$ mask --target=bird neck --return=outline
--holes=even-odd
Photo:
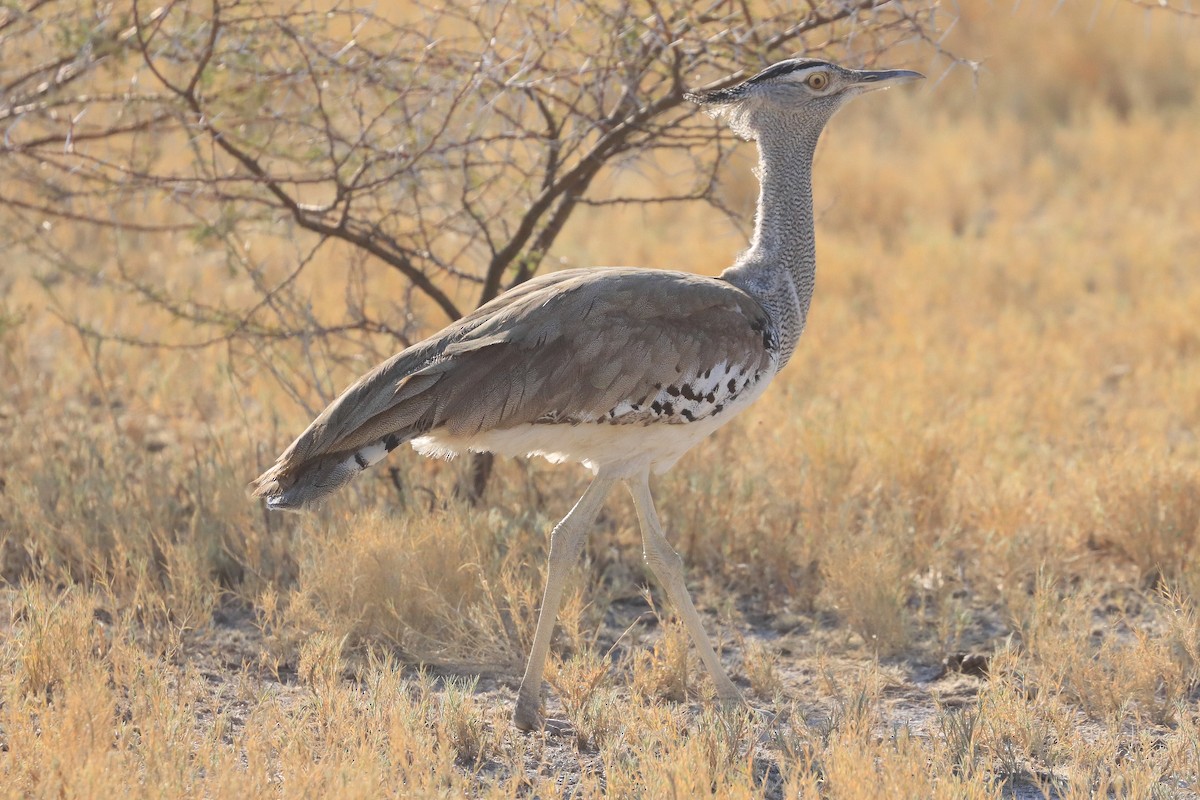
[[[757,209],[755,230],[749,247],[723,277],[757,299],[773,321],[779,337],[780,367],[789,359],[803,331],[815,284],[815,241],[811,173],[819,132],[797,134],[792,126],[761,131],[758,138],[760,191]]]

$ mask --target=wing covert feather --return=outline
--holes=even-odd
[[[525,303],[512,305],[480,327],[469,343],[464,340],[451,358],[445,379],[436,390],[451,397],[433,427],[445,426],[453,435],[471,435],[487,429],[504,428],[548,419],[581,420],[598,418],[622,403],[641,403],[690,372],[701,372],[719,365],[734,365],[755,373],[767,367],[771,358],[764,333],[769,323],[766,313],[752,298],[725,282],[680,273],[607,270],[557,285],[548,297],[529,296],[538,306],[535,321],[523,315]]]

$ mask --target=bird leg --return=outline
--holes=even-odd
[[[650,492],[647,471],[639,476],[625,480],[633,499],[642,530],[645,561],[665,589],[670,601],[676,608],[715,684],[718,697],[726,705],[743,705],[744,701],[725,671],[704,630],[701,619],[695,609],[685,584],[682,560],[666,539],[657,515]]]
[[[518,694],[513,723],[520,729],[526,731],[540,729],[544,723],[540,714],[542,676],[567,574],[578,559],[583,547],[588,529],[592,524],[614,480],[597,476],[589,485],[578,502],[552,531],[546,585],[532,647],[526,669]]]

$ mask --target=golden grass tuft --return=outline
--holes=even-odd
[[[1200,545],[1200,475],[1192,470],[1147,465],[1135,474],[1114,472],[1104,476],[1097,490],[1093,545],[1100,547],[1111,548],[1123,558],[1136,566],[1145,581],[1151,585],[1159,579],[1174,581],[1185,579],[1194,580],[1197,549]]]

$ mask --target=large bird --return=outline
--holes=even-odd
[[[272,509],[297,509],[330,494],[406,442],[427,455],[488,452],[580,462],[595,474],[582,497],[552,532],[546,588],[532,648],[513,717],[521,729],[539,729],[543,670],[567,572],[578,559],[587,531],[614,482],[624,481],[632,495],[643,534],[645,560],[674,603],[725,703],[742,702],[713,649],[685,586],[682,562],[665,537],[651,498],[648,475],[667,471],[688,450],[751,404],[790,358],[803,331],[814,288],[815,258],[811,181],[814,150],[826,122],[848,100],[866,92],[923,77],[909,70],[854,70],[817,60],[792,59],[779,62],[732,88],[688,95],[688,99],[728,121],[735,133],[758,144],[761,187],[753,238],[748,249],[718,279],[671,271],[624,268],[566,270],[530,280],[369,371],[333,401],[252,485]]]

